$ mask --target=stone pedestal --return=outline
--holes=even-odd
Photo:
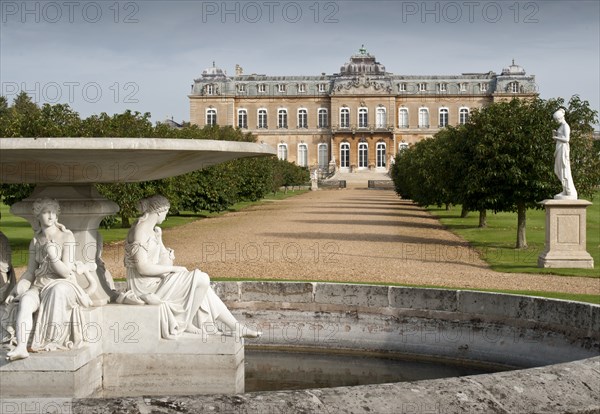
[[[549,199],[541,202],[546,211],[546,227],[545,248],[538,258],[538,267],[545,268],[594,268],[593,259],[586,249],[586,208],[593,203],[585,200],[559,200]]]
[[[105,267],[101,258],[102,246],[102,239],[98,231],[99,225],[103,218],[119,211],[118,205],[99,194],[91,184],[68,185],[45,185],[39,184],[35,189],[31,196],[11,206],[11,213],[24,218],[33,225],[35,219],[33,215],[33,204],[36,199],[43,198],[49,198],[56,199],[59,203],[61,212],[58,219],[66,228],[73,232],[77,245],[75,255],[75,260],[85,263],[96,263],[97,269],[91,273],[97,277],[98,289],[91,296],[94,306],[98,306],[108,303],[115,294],[113,290],[114,285],[111,274]],[[85,288],[89,282],[82,276],[78,282]]]
[[[27,403],[33,401],[55,404],[60,400],[75,398],[209,394],[214,393],[238,394],[244,392],[244,341],[238,336],[227,336],[184,334],[176,340],[160,339],[160,306],[110,305],[84,309],[85,326],[84,333],[88,341],[87,345],[77,350],[31,353],[28,358],[11,362],[6,361],[6,350],[0,350],[0,412],[29,412]]]

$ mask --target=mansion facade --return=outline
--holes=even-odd
[[[479,108],[496,101],[538,96],[534,76],[526,74],[523,68],[513,63],[498,75],[492,71],[485,73],[464,73],[460,75],[397,75],[386,71],[385,67],[362,47],[335,75],[291,76],[244,75],[241,68],[236,66],[236,76],[227,76],[224,71],[214,66],[205,70],[200,78],[195,80],[190,95],[190,122],[201,127],[208,125],[230,125],[254,134],[258,140],[277,148],[278,157],[315,170],[329,171],[333,168],[342,171],[371,170],[384,171],[389,168],[391,159],[402,148],[431,136],[446,126],[465,123],[472,109]]]

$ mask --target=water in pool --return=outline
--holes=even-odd
[[[427,362],[402,359],[395,357],[354,355],[308,352],[297,352],[245,349],[245,392],[259,391],[290,390],[387,383],[453,377],[495,372],[499,369],[474,367],[437,362]]]

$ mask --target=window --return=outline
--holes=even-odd
[[[318,86],[318,90],[321,94],[322,93],[326,92],[326,84],[319,84]]]
[[[319,108],[318,111],[318,128],[327,128],[328,126],[328,110],[324,108]]]
[[[399,145],[399,151],[405,150],[409,148],[409,144],[405,142],[400,142]]]
[[[447,84],[445,83],[442,83],[438,84],[438,91],[442,92],[446,92],[447,90]]]
[[[205,94],[208,95],[213,95],[214,93],[214,85],[210,84],[205,86]]]
[[[465,107],[459,109],[459,124],[466,124],[468,120],[469,113],[469,109]]]
[[[258,92],[261,93],[265,93],[266,91],[266,85],[264,84],[258,84],[257,87]]]
[[[320,143],[318,146],[318,164],[320,169],[327,169],[329,160],[328,159],[328,145],[324,143]]]
[[[238,92],[241,93],[245,93],[246,91],[246,85],[244,84],[238,84],[237,87]]]
[[[465,83],[459,83],[459,89],[461,92],[465,92],[467,89],[467,84]]]
[[[429,128],[429,112],[427,108],[420,108],[419,111],[419,120],[418,124],[419,128]]]
[[[480,83],[479,88],[480,86],[480,91],[482,92],[486,92],[488,89],[488,84],[486,83]]]
[[[349,168],[350,166],[350,147],[349,143],[340,143],[340,168]]]
[[[358,127],[361,128],[367,128],[368,126],[368,109],[363,107],[360,107],[358,111]]]
[[[403,107],[399,108],[399,112],[398,123],[399,128],[409,128],[409,124],[408,109]]]
[[[407,88],[406,83],[400,83],[399,86],[399,91],[402,92],[406,92]]]
[[[509,92],[514,93],[518,93],[519,91],[519,83],[517,82],[511,82],[510,84],[509,82],[508,88]]]
[[[258,112],[258,128],[260,129],[264,129],[268,128],[267,119],[267,110],[265,109],[259,109]]]
[[[386,144],[383,142],[378,142],[376,148],[376,167],[379,168],[385,168],[386,166]]]
[[[350,126],[350,112],[349,108],[345,107],[344,107],[340,109],[340,127],[343,128],[349,128]]]
[[[247,120],[248,122],[247,110],[245,109],[239,109],[238,112],[238,127],[240,128],[247,129],[248,125]]]
[[[439,127],[446,127],[448,124],[449,110],[446,108],[440,108],[439,111]]]
[[[308,128],[308,124],[307,119],[308,119],[307,110],[305,109],[299,109],[298,112],[298,128]]]
[[[280,128],[288,128],[288,116],[287,109],[278,109],[278,120],[277,127]]]
[[[386,108],[382,107],[378,107],[376,111],[376,128],[385,128],[387,127],[387,123]]]
[[[298,162],[297,162],[299,166],[306,167],[308,166],[308,149],[307,144],[302,143],[298,145]]]
[[[306,91],[306,85],[304,84],[299,84],[298,87],[298,92],[301,93],[307,92]]]
[[[217,124],[217,113],[216,109],[214,109],[210,108],[206,110],[206,125],[208,125],[213,126]]]
[[[419,82],[418,87],[419,92],[423,92],[427,90],[427,84],[425,83],[420,83]]]
[[[360,142],[358,145],[358,168],[368,168],[368,144],[365,142]]]
[[[278,84],[278,92],[282,93],[286,92],[286,85],[284,84]]]
[[[280,160],[287,160],[288,158],[288,149],[287,144],[283,143],[279,143],[278,146],[277,152],[279,161]]]

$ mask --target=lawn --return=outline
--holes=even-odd
[[[33,231],[30,224],[24,219],[11,214],[8,207],[0,202],[0,211],[1,215],[0,224],[0,230],[8,237],[12,251],[12,260],[14,268],[26,265],[28,258],[28,247],[33,235]],[[237,211],[255,205],[276,200],[280,200],[306,192],[308,190],[296,190],[294,191],[281,192],[267,195],[264,199],[254,202],[242,202],[235,204],[224,212],[213,213],[215,212],[202,211],[197,213],[189,212],[181,212],[181,214],[176,216],[169,216],[167,220],[160,226],[164,229],[183,225],[199,219],[207,218],[217,216],[224,213]],[[105,243],[107,243],[124,240],[129,229],[120,227],[120,221],[118,221],[114,227],[110,229],[101,228],[99,231]]]
[[[595,196],[593,205],[587,208],[587,250],[594,259],[594,269],[543,269],[537,267],[537,258],[544,249],[545,239],[545,210],[527,210],[527,219],[526,234],[528,245],[527,249],[515,249],[517,230],[517,213],[495,213],[488,212],[487,220],[488,224],[487,228],[478,228],[479,213],[471,212],[467,218],[460,218],[461,206],[455,206],[448,210],[437,208],[427,209],[434,215],[439,218],[443,225],[448,229],[466,240],[481,254],[483,259],[496,271],[505,272],[555,274],[565,276],[600,277],[600,191]]]

